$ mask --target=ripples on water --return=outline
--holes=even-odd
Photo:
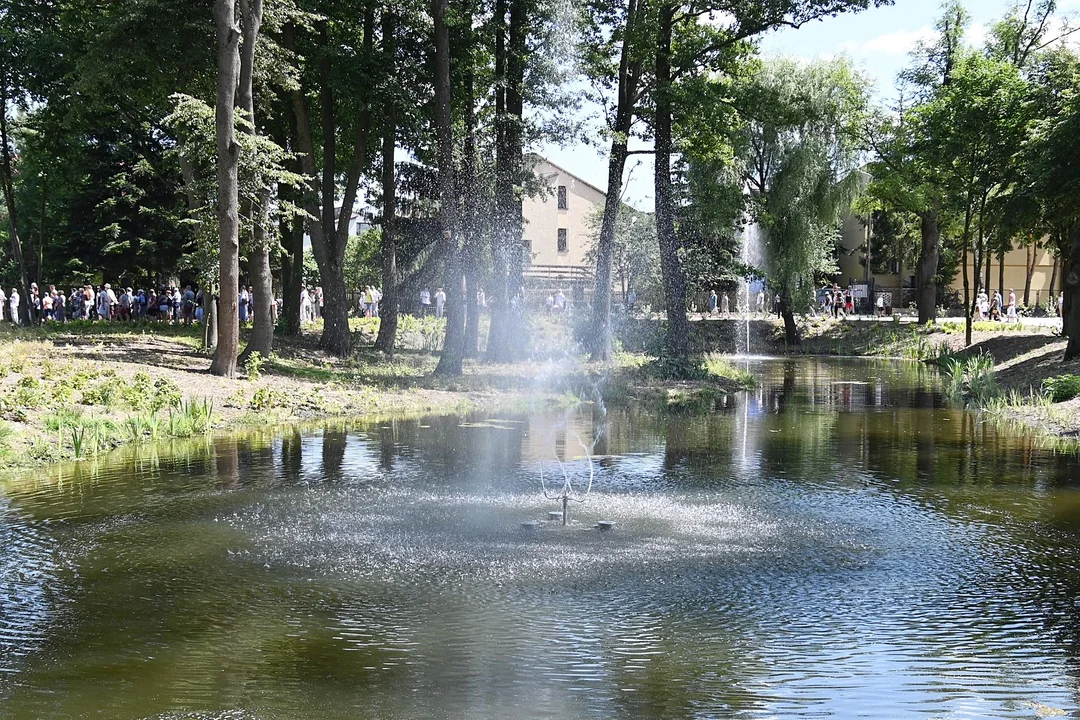
[[[250,718],[753,717],[1023,717],[1075,711],[1080,577],[1076,551],[1080,496],[1071,482],[1073,460],[1041,454],[1024,438],[1002,436],[942,403],[927,379],[887,365],[807,362],[762,364],[762,390],[723,402],[706,416],[661,416],[634,410],[509,418],[440,419],[219,444],[175,459],[117,463],[55,481],[9,485],[0,518],[0,716],[246,720]],[[570,527],[545,521],[537,531],[520,528],[557,507],[539,493],[540,472],[557,473],[556,454],[574,478],[588,475],[573,434],[596,441],[596,483],[585,504],[572,504]],[[611,533],[594,529],[600,518],[617,522]]]

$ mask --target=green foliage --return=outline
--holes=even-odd
[[[262,386],[257,388],[252,397],[249,404],[250,409],[259,412],[288,406],[288,399],[284,393],[267,386]]]
[[[733,381],[743,388],[748,389],[757,387],[757,379],[753,374],[746,370],[738,367],[730,361],[720,356],[712,355],[706,357],[704,365],[706,372],[710,375]]]
[[[253,382],[258,380],[261,376],[265,361],[261,354],[257,351],[252,351],[244,363],[244,371],[248,379]]]
[[[756,119],[747,123],[743,147],[746,182],[752,194],[751,213],[761,227],[766,277],[791,309],[806,309],[820,280],[835,273],[834,247],[839,236],[840,223],[865,183],[865,175],[859,170],[858,133],[867,112],[868,82],[857,74],[846,60],[800,64],[793,60],[767,60],[751,78],[747,94],[755,97]]]
[[[652,213],[644,213],[629,207],[622,207],[617,215],[612,264],[613,282],[624,294],[632,288],[636,291],[639,304],[659,308],[663,308],[663,288],[660,266],[655,217]],[[604,208],[599,208],[589,220],[591,231],[591,242],[584,259],[588,265],[595,266],[599,247],[599,238]]]
[[[952,357],[945,361],[942,370],[946,390],[954,399],[967,401],[977,406],[983,406],[1001,393],[996,381],[994,359],[988,355],[980,354],[976,355]]]
[[[1048,394],[1053,403],[1063,402],[1074,398],[1080,396],[1080,375],[1072,374],[1065,374],[1057,376],[1051,377],[1044,380],[1042,386],[1043,391]]]

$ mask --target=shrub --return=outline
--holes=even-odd
[[[278,407],[283,407],[287,405],[287,399],[284,393],[265,386],[261,386],[255,391],[250,402],[250,409],[257,411],[261,411],[271,409]]]
[[[1042,389],[1048,393],[1053,402],[1063,402],[1074,398],[1080,395],[1080,375],[1070,374],[1061,375],[1049,378],[1043,381]]]
[[[244,362],[244,371],[249,381],[257,381],[261,376],[265,361],[262,355],[257,351],[253,351]]]
[[[153,394],[150,403],[150,409],[155,412],[165,408],[169,408],[178,405],[181,401],[182,396],[179,387],[172,380],[163,377],[155,380]]]

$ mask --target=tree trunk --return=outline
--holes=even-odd
[[[510,362],[524,357],[529,343],[526,311],[523,293],[524,271],[527,250],[523,240],[522,200],[516,189],[524,181],[523,154],[523,99],[526,46],[527,4],[525,0],[514,0],[509,10],[509,26],[506,20],[507,6],[505,0],[498,0],[496,4],[496,116],[496,225],[494,233],[494,273],[493,298],[486,356],[488,362]]]
[[[1056,284],[1059,266],[1059,259],[1055,256],[1053,259],[1052,272],[1048,289],[1051,300],[1056,305],[1056,293],[1055,295]]]
[[[214,0],[214,11],[217,30],[218,77],[216,115],[218,199],[220,313],[218,319],[218,340],[210,372],[218,376],[235,377],[239,337],[238,301],[239,269],[238,167],[240,149],[235,137],[234,109],[240,69],[239,50],[240,32],[236,25],[235,0]]]
[[[304,232],[303,222],[299,217],[282,218],[280,230],[285,252],[282,258],[282,286],[283,312],[285,319],[284,333],[296,337],[301,332],[300,295],[303,284]]]
[[[310,178],[303,199],[304,210],[313,218],[308,227],[312,249],[322,277],[325,303],[324,326],[319,346],[329,353],[343,357],[350,353],[352,340],[348,324],[348,309],[343,272],[348,238],[349,223],[366,159],[370,111],[364,109],[357,123],[352,158],[347,172],[341,213],[335,217],[335,201],[337,111],[331,76],[330,32],[326,21],[319,24],[320,40],[324,51],[319,63],[319,91],[321,110],[322,152],[323,165],[321,174],[316,166],[314,137],[305,92],[296,88],[290,93],[302,172]],[[364,14],[364,55],[370,58],[374,31],[374,11],[370,9]],[[282,44],[286,49],[295,50],[295,26],[288,22],[282,30]],[[331,293],[339,298],[342,304],[333,307],[328,303]]]
[[[616,114],[612,129],[613,135],[608,164],[607,192],[599,239],[593,303],[593,329],[589,351],[593,358],[605,362],[610,359],[612,346],[611,307],[611,296],[613,252],[627,153],[627,139],[632,127],[640,64],[631,60],[638,4],[636,0],[628,0],[625,34],[620,53]]]
[[[485,359],[489,362],[500,362],[508,360],[508,341],[510,302],[509,266],[512,249],[514,228],[511,218],[514,198],[514,164],[512,154],[507,142],[507,118],[506,102],[507,78],[507,0],[496,0],[492,21],[494,36],[494,76],[493,81],[494,103],[495,157],[495,220],[492,235],[492,249],[493,267],[491,293],[491,318]]]
[[[1076,223],[1071,232],[1071,250],[1068,262],[1068,273],[1064,277],[1063,288],[1065,295],[1065,306],[1066,310],[1063,320],[1063,331],[1068,337],[1068,342],[1063,359],[1067,361],[1080,356],[1080,304],[1077,300],[1080,289],[1080,244],[1080,223]]]
[[[267,219],[269,193],[265,193],[265,197],[260,202],[261,209],[259,224],[255,229],[249,259],[254,301],[254,320],[248,344],[240,357],[240,362],[244,362],[254,352],[258,352],[262,358],[268,358],[273,349],[274,327],[274,304],[273,281],[270,260],[269,241],[266,236],[264,223]]]
[[[678,252],[679,244],[676,232],[671,178],[672,132],[671,68],[670,61],[675,7],[668,2],[659,8],[655,65],[656,90],[654,131],[655,143],[655,168],[654,181],[657,231],[667,310],[667,324],[665,336],[665,349],[668,360],[677,373],[689,371],[689,325],[686,309],[686,282]]]
[[[969,276],[968,261],[972,219],[972,212],[971,203],[968,202],[962,238],[962,276],[964,296],[965,326],[965,346],[970,346],[972,342],[972,314],[973,307]]]
[[[256,351],[264,358],[269,357],[273,347],[274,322],[273,303],[273,282],[270,264],[270,250],[266,230],[269,217],[270,188],[262,188],[250,210],[253,224],[252,235],[252,245],[249,255],[249,271],[255,298],[253,325],[248,344],[238,360],[243,363]],[[240,0],[243,28],[243,38],[240,57],[240,77],[237,99],[237,105],[246,116],[251,125],[247,132],[256,134],[253,89],[255,54],[263,16],[263,0]]]
[[[1006,250],[1003,248],[998,251],[998,289],[1004,298],[1006,297],[1006,293],[1004,293],[1004,262]]]
[[[1037,248],[1036,243],[1033,239],[1026,247],[1026,265],[1025,284],[1023,294],[1023,302],[1025,307],[1030,306],[1030,290],[1037,259]]]
[[[11,152],[7,118],[8,98],[8,80],[6,73],[0,75],[0,171],[8,217],[9,229],[13,255],[19,271],[21,286],[19,313],[21,317],[27,319],[30,325],[37,324],[33,306],[30,302],[30,284],[22,251],[22,247],[17,228],[16,208],[13,185],[13,173],[11,163]]]
[[[395,232],[396,200],[396,178],[395,157],[397,122],[397,106],[392,98],[385,101],[383,113],[385,120],[382,150],[382,182],[383,214],[381,238],[383,295],[380,304],[380,327],[375,343],[375,348],[387,354],[394,354],[399,310],[398,273],[396,263],[396,239]],[[384,50],[390,61],[386,71],[392,74],[395,49],[394,35],[395,29],[395,19],[392,13],[385,11],[382,20]]]
[[[936,310],[937,288],[935,278],[938,268],[940,241],[940,230],[936,213],[929,211],[920,214],[921,247],[917,267],[917,289],[916,298],[919,325],[936,320]]]
[[[464,351],[465,303],[457,223],[452,122],[449,29],[447,25],[447,0],[432,0],[432,8],[434,51],[435,124],[437,145],[438,184],[440,206],[439,217],[442,233],[442,249],[445,263],[446,325],[444,345],[434,374],[442,376],[457,376],[462,374],[462,363]]]
[[[478,303],[480,250],[479,201],[476,179],[478,169],[476,135],[475,61],[467,56],[464,74],[465,116],[464,139],[464,160],[463,177],[458,179],[464,201],[463,236],[463,267],[466,280],[466,319],[464,349],[464,358],[476,358],[479,353],[480,308]],[[463,29],[461,41],[463,47],[472,47],[472,14],[467,12],[461,25]]]
[[[792,308],[792,304],[787,300],[782,300],[781,305],[781,314],[783,319],[785,331],[785,341],[788,346],[796,346],[800,344],[800,339],[797,326]]]

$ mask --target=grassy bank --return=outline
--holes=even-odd
[[[317,349],[317,326],[296,338],[278,338],[276,353],[247,364],[243,376],[233,380],[209,375],[209,357],[198,349],[201,341],[198,328],[76,324],[29,329],[0,328],[0,467],[22,467],[97,456],[124,445],[148,445],[166,440],[206,436],[217,431],[291,424],[334,418],[371,422],[398,417],[490,411],[515,412],[598,399],[615,404],[643,400],[668,409],[705,408],[722,396],[752,384],[754,380],[718,358],[711,358],[696,379],[677,382],[666,380],[656,362],[641,354],[620,353],[613,367],[591,364],[574,352],[564,324],[539,322],[534,335],[543,343],[542,359],[503,365],[466,361],[463,376],[446,380],[432,376],[438,356],[415,345],[441,344],[441,323],[426,319],[403,336],[405,347],[392,358],[369,349],[377,327],[370,321],[355,322],[354,333],[360,347],[348,358],[329,357]]]

